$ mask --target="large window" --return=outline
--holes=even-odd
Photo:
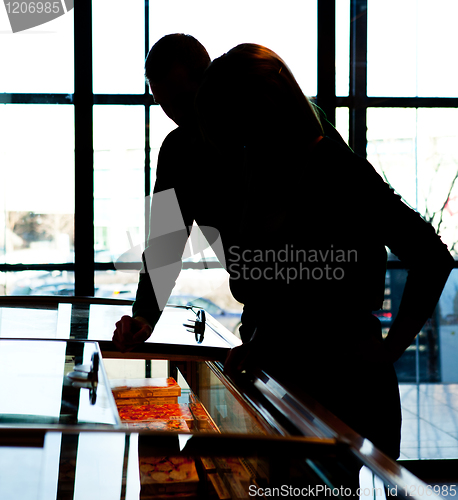
[[[215,2],[208,0],[166,2],[124,1],[116,0],[93,0],[90,8],[77,6],[59,18],[24,32],[10,33],[5,9],[1,11],[3,31],[1,51],[2,75],[0,86],[2,109],[0,120],[3,141],[2,165],[9,165],[2,173],[1,216],[6,229],[0,236],[0,292],[9,294],[38,293],[73,294],[134,297],[138,272],[116,271],[116,263],[133,247],[144,245],[148,222],[148,198],[154,185],[157,157],[163,138],[176,126],[152,101],[144,81],[144,59],[151,45],[163,35],[173,32],[190,33],[200,40],[214,59],[238,43],[251,41],[269,46],[287,60],[304,91],[312,96],[317,94],[317,5],[315,0],[283,2],[281,10],[274,1],[232,2]],[[214,276],[205,290],[222,289],[214,299],[223,306],[240,310],[240,305],[231,299],[226,285],[227,275],[217,268],[205,274]],[[196,286],[196,275],[183,271],[177,286],[177,292],[200,296],[202,284]]]
[[[138,273],[117,270],[116,264],[132,248],[144,244],[149,219],[148,198],[154,185],[157,156],[162,140],[175,126],[153,102],[144,81],[144,58],[155,41],[169,32],[191,33],[205,45],[213,59],[240,42],[264,43],[286,60],[305,93],[314,98],[356,153],[366,157],[404,199],[432,223],[455,255],[458,250],[458,110],[458,71],[451,49],[458,43],[454,24],[458,14],[457,0],[339,0],[333,1],[303,0],[234,0],[230,1],[199,0],[96,0],[75,3],[75,8],[46,24],[12,34],[5,8],[0,6],[0,294],[71,294],[134,298]],[[405,403],[405,415],[414,417],[418,440],[403,442],[404,458],[458,456],[458,430],[433,424],[422,405],[431,397],[431,384],[442,383],[435,395],[454,426],[447,392],[458,384],[456,357],[458,353],[458,271],[453,271],[434,316],[396,366]],[[207,270],[195,270],[195,258],[186,262],[175,291],[184,301],[204,297],[225,309],[241,309],[228,292],[226,272],[211,264]],[[407,273],[393,256],[389,256],[385,308],[378,315],[387,331],[396,312]],[[423,430],[448,444],[434,447],[421,437]]]

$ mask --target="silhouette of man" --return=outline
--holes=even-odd
[[[145,63],[145,75],[156,103],[161,106],[166,115],[179,126],[164,139],[159,154],[154,194],[173,189],[180,203],[181,213],[185,216],[184,224],[189,228],[193,223],[187,203],[186,191],[190,188],[184,185],[184,178],[178,173],[184,170],[192,171],[198,156],[199,139],[194,117],[194,99],[204,72],[211,60],[204,46],[192,36],[184,34],[171,34],[163,37],[151,48]],[[146,340],[150,335],[161,314],[161,309],[157,303],[148,272],[142,272],[140,278],[132,316],[123,316],[116,324],[113,340],[120,350],[125,351]],[[181,243],[167,241],[163,244],[172,250],[176,248],[180,249],[175,259],[180,262],[184,244],[189,234],[181,234]],[[145,271],[147,266],[143,255]]]

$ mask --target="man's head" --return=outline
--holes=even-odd
[[[154,98],[168,116],[178,125],[185,124],[193,119],[194,99],[204,73],[211,61],[205,47],[192,36],[183,34],[171,34],[163,37],[151,48],[145,63],[145,76],[149,84]]]

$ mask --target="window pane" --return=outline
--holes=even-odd
[[[350,0],[340,0],[336,2],[336,95],[341,96],[349,96],[349,67],[350,45]]]
[[[128,93],[135,94],[144,93],[145,86],[144,71],[145,50],[144,45],[144,0],[131,0],[127,3],[122,0],[99,0],[92,2],[93,22],[93,93],[110,93],[119,94]]]
[[[21,271],[17,272],[0,273],[0,293],[2,285],[4,288],[4,294],[9,295],[45,295],[70,296],[74,296],[74,273],[67,271],[54,271],[50,272],[44,271]]]
[[[316,0],[284,0],[280,9],[277,1],[269,0],[238,0],[214,2],[213,0],[198,0],[191,2],[184,0],[177,0],[173,2],[157,2],[150,10],[150,46],[165,34],[181,32],[193,35],[206,47],[212,59],[216,58],[237,44],[248,42],[264,45],[278,53],[288,65],[304,91],[308,95],[316,95],[317,63],[317,27]]]
[[[456,254],[458,246],[458,153],[455,148],[458,135],[458,110],[453,108],[387,109],[368,109],[368,159],[402,197],[432,223],[452,252]]]
[[[400,390],[403,421],[401,435],[401,459],[413,459],[458,458],[458,436],[455,431],[458,416],[456,386],[458,382],[458,366],[456,362],[458,351],[458,339],[456,335],[458,327],[458,270],[453,270],[442,293],[438,306],[417,336],[398,361],[394,364],[400,386]],[[407,274],[406,270],[387,270],[386,280],[384,309],[375,313],[381,321],[383,334],[386,335],[399,308]]]
[[[336,128],[346,143],[348,144],[349,138],[349,108],[336,108]]]
[[[0,135],[2,139],[2,147],[0,151],[0,163],[2,167],[0,176],[0,225],[6,229],[0,233],[0,262],[12,263],[56,263],[73,262],[74,190],[74,120],[73,105],[2,105],[0,116]]]
[[[0,92],[19,93],[74,93],[74,79],[73,10],[58,18],[45,24],[26,31],[13,34],[10,29],[5,9],[0,9],[2,13],[0,29],[0,66],[1,70],[0,87]]]
[[[456,334],[458,327],[458,270],[453,270],[448,280],[434,314],[424,327],[418,337],[418,351],[413,343],[396,364],[397,372],[400,383],[400,390],[403,419],[401,449],[401,458],[416,459],[458,458],[458,436],[456,432],[456,423],[458,418],[456,385],[458,381],[458,366],[456,362],[458,351],[458,338]],[[413,368],[416,363],[415,356],[419,355],[419,385],[415,384],[416,376]]]
[[[436,308],[432,316],[422,328],[418,336],[405,351],[401,357],[394,365],[399,383],[414,383],[417,379],[421,382],[442,382],[441,356],[439,356],[440,345],[441,315],[443,315],[442,304],[447,295],[444,291],[440,301],[440,306]],[[399,310],[408,272],[403,269],[391,269],[386,272],[385,287],[385,298],[382,310],[373,313],[379,318],[382,328],[383,335],[386,336]],[[417,366],[417,355],[419,362]]]
[[[98,297],[131,300],[135,299],[139,275],[138,271],[130,270],[132,271],[124,270],[120,271],[100,271],[95,273],[95,296]]]
[[[371,108],[367,110],[367,159],[375,168],[406,201],[411,206],[416,207],[416,109]]]
[[[419,210],[427,219],[432,221],[444,241],[456,255],[458,248],[458,184],[456,178],[458,174],[458,152],[456,146],[458,138],[458,110],[454,108],[419,108],[417,112],[418,188],[418,204]]]
[[[130,243],[134,246],[144,244],[144,165],[145,161],[144,146],[144,106],[94,106],[94,214],[96,262],[116,261],[119,256],[130,250]]]
[[[458,93],[456,83],[458,76],[458,70],[451,47],[457,47],[456,19],[458,15],[458,2],[454,0],[436,0],[433,4],[427,0],[382,0],[368,0],[368,96],[411,96],[456,97]]]

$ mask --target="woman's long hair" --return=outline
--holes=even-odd
[[[218,143],[226,140],[248,142],[273,137],[300,136],[302,140],[312,142],[323,134],[322,126],[309,99],[305,96],[287,65],[274,51],[260,45],[245,43],[235,47],[225,54],[214,60],[205,73],[204,78],[196,99],[196,104],[200,125],[205,137],[212,142]]]

